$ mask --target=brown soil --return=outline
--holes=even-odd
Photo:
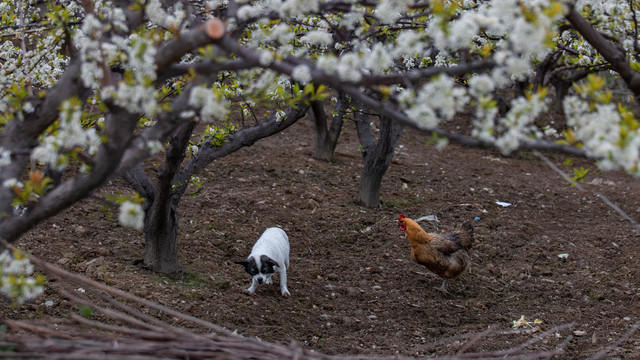
[[[640,319],[640,271],[639,240],[632,226],[593,193],[603,193],[633,217],[640,218],[639,181],[619,172],[599,173],[593,164],[580,159],[567,166],[562,155],[549,155],[566,173],[581,166],[591,168],[584,182],[587,193],[572,187],[536,157],[526,152],[506,159],[492,151],[449,146],[440,152],[426,142],[425,135],[405,128],[399,148],[382,184],[382,207],[368,210],[354,203],[362,162],[353,124],[348,124],[338,146],[336,159],[332,164],[312,159],[313,127],[307,119],[282,132],[210,165],[200,176],[206,183],[195,195],[183,198],[180,210],[180,260],[184,273],[170,276],[151,273],[133,264],[143,255],[143,234],[117,225],[117,211],[96,198],[88,199],[37,227],[18,242],[19,246],[44,259],[116,287],[248,335],[288,346],[293,340],[305,347],[331,354],[441,355],[454,354],[472,341],[462,335],[481,332],[490,327],[507,329],[523,315],[529,320],[541,319],[541,331],[575,321],[575,326],[532,346],[532,350],[551,349],[572,335],[566,359],[589,356],[619,338]],[[409,258],[409,243],[395,222],[400,213],[413,218],[436,214],[440,223],[420,222],[428,231],[441,231],[471,219],[476,229],[476,243],[472,251],[472,272],[450,283],[450,295],[435,290],[442,280]],[[265,228],[278,225],[285,229],[291,240],[290,298],[280,296],[278,284],[260,286],[253,297],[243,292],[250,284],[249,276],[234,261],[246,258],[254,241]],[[18,309],[4,305],[3,316],[17,318],[60,316],[77,311],[49,290],[34,303]],[[512,347],[536,335],[526,329],[518,334],[494,334],[477,340],[464,351],[496,350]],[[640,334],[635,334],[610,355],[622,358],[640,358]],[[128,191],[118,180],[96,193],[98,197]],[[495,201],[511,202],[510,207],[500,207]],[[50,308],[44,304],[48,299],[55,303]],[[557,256],[562,253],[568,254],[566,261]]]

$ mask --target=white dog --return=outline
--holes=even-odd
[[[280,278],[280,286],[282,295],[285,296],[291,295],[287,288],[287,278],[286,271],[289,267],[289,257],[290,247],[287,234],[282,229],[275,227],[267,229],[255,243],[250,254],[246,260],[234,262],[245,267],[246,272],[252,277],[252,284],[247,290],[250,294],[254,293],[258,284],[272,284],[271,276],[278,271]]]

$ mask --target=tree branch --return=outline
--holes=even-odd
[[[474,62],[449,66],[450,67],[431,67],[431,68],[415,70],[393,74],[375,75],[363,76],[363,79],[352,85],[361,86],[390,85],[394,84],[413,83],[423,81],[437,75],[444,74],[453,77],[493,69],[497,64],[491,60],[483,60]]]
[[[618,72],[629,88],[634,94],[637,100],[640,101],[640,74],[632,69],[628,61],[622,48],[613,44],[609,41],[601,34],[593,28],[591,24],[580,15],[572,5],[565,17],[584,38],[610,63],[616,72]]]
[[[110,179],[132,135],[138,116],[118,107],[112,107],[111,111],[107,117],[107,133],[110,140],[102,145],[96,157],[95,165],[89,174],[73,178],[64,182],[43,196],[36,205],[21,216],[14,216],[0,223],[0,235],[10,242],[16,240],[19,236],[47,218],[52,216],[76,202],[84,198],[97,188]]]
[[[265,120],[256,125],[242,129],[236,133],[230,134],[228,139],[221,146],[213,146],[209,143],[203,145],[201,150],[186,164],[183,171],[177,175],[174,181],[179,187],[176,191],[183,193],[186,188],[188,179],[196,172],[202,169],[217,159],[225,156],[245,146],[250,146],[260,139],[270,136],[283,130],[290,126],[305,115],[310,105],[299,103],[294,107],[288,109],[280,121],[276,121],[276,115],[272,114]]]

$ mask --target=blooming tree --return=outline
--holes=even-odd
[[[147,202],[140,197],[122,198],[121,223],[143,229],[151,218],[171,217],[174,208],[155,208],[178,200],[199,167],[216,158],[225,144],[248,144],[283,128],[277,124],[301,117],[311,105],[317,121],[322,119],[321,105],[336,91],[336,124],[343,120],[348,103],[358,124],[367,124],[362,114],[373,114],[390,127],[392,123],[415,127],[446,141],[497,148],[506,154],[521,149],[553,150],[597,158],[605,168],[621,167],[633,173],[638,172],[639,125],[629,103],[640,95],[637,5],[635,1],[495,0],[431,0],[329,1],[313,0],[121,1],[97,0],[1,0],[0,5],[0,120],[2,135],[0,139],[0,235],[11,242],[39,222],[79,200],[115,176],[125,175]],[[549,85],[561,93],[568,127],[557,128],[543,119],[551,103]],[[163,150],[166,162],[157,183],[163,191],[158,191],[139,165],[141,161]],[[442,128],[460,112],[471,114],[473,129],[468,133],[453,133]],[[399,132],[389,127],[385,151],[379,155],[387,159]],[[149,264],[157,257],[174,256],[173,249],[162,256],[164,244],[147,250]],[[630,98],[617,97],[611,90],[619,79]],[[585,77],[591,73],[568,94],[567,84]],[[371,140],[363,135],[363,149],[373,149]],[[171,261],[160,271],[172,271],[177,263]],[[335,131],[328,141],[330,150],[337,138]],[[198,139],[192,136],[197,127],[204,136]],[[189,161],[183,172],[179,168],[185,158]],[[499,98],[506,90],[514,96]],[[499,101],[508,102],[500,112]],[[64,178],[51,175],[65,171]]]

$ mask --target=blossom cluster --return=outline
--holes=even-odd
[[[126,200],[120,206],[118,219],[120,223],[124,226],[130,227],[134,228],[138,230],[142,230],[144,226],[144,222],[145,214],[143,210],[141,205],[132,201]]]
[[[192,89],[189,99],[189,105],[199,109],[200,120],[204,122],[210,122],[216,119],[223,119],[227,116],[229,109],[229,102],[225,97],[218,87],[210,88],[202,86],[199,86]]]
[[[25,255],[18,250],[10,250],[8,249],[0,253],[0,291],[6,299],[10,299],[19,304],[23,304],[36,298],[44,292],[44,284],[45,280],[40,276],[33,276],[34,268],[32,264]]]
[[[439,76],[430,82],[421,87],[416,96],[407,90],[400,95],[407,107],[406,112],[409,117],[421,123],[427,128],[436,128],[440,122],[451,120],[455,114],[463,109],[469,103],[469,98],[462,88],[455,86],[454,82],[450,77],[444,76]]]
[[[51,165],[59,169],[64,169],[68,164],[68,158],[63,154],[77,147],[85,149],[88,155],[92,156],[96,154],[103,142],[94,127],[83,127],[81,104],[76,100],[72,99],[64,102],[59,115],[60,119],[59,124],[57,129],[47,136],[45,136],[38,146],[32,151],[31,158],[35,161]]]
[[[600,160],[599,165],[602,169],[607,170],[622,168],[634,174],[640,173],[640,130],[636,123],[631,126],[625,123],[623,114],[624,110],[620,105],[609,103],[594,103],[580,96],[569,96],[564,103],[564,108],[568,124],[574,129],[576,138],[582,143],[584,148],[591,156]],[[636,122],[633,118],[629,121]]]

